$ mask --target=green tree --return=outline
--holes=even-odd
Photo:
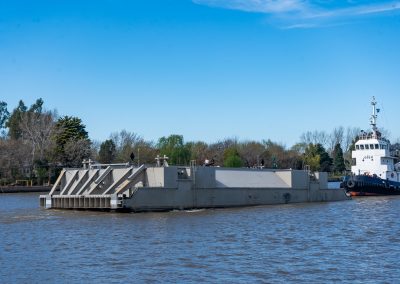
[[[65,116],[58,119],[56,123],[57,133],[55,138],[56,140],[57,146],[62,146],[70,140],[88,139],[88,133],[85,129],[86,126],[83,124],[81,119],[76,117]]]
[[[104,163],[111,163],[114,161],[116,154],[116,146],[112,140],[110,140],[112,139],[104,141],[100,146],[99,155],[99,162]]]
[[[10,115],[7,109],[7,103],[2,101],[0,101],[0,135],[2,136],[4,135],[4,131],[3,133],[7,120],[9,119]]]
[[[311,170],[314,171],[323,171],[330,172],[330,168],[332,164],[332,160],[329,156],[329,155],[321,144],[312,144],[310,143],[305,150],[304,157],[304,161],[306,165],[309,165]]]
[[[91,153],[90,148],[90,141],[88,137],[88,133],[85,129],[85,125],[83,124],[81,119],[76,117],[65,116],[58,119],[56,123],[56,128],[55,133],[53,137],[55,144],[55,152],[54,154],[55,158],[65,166],[79,166],[78,162],[80,163],[84,159],[89,158]]]
[[[236,138],[226,138],[228,139],[221,140],[215,143],[208,145],[207,150],[207,159],[212,160],[216,166],[223,165],[224,163],[224,151],[228,148],[233,147],[237,147],[238,142]]]
[[[29,109],[27,107],[24,102],[20,100],[17,107],[13,111],[10,116],[9,114],[6,120],[5,126],[9,129],[8,134],[11,139],[17,139],[21,138],[23,130],[21,128],[21,123],[26,113],[31,114],[41,115],[43,110],[43,106],[44,102],[42,98],[38,98],[35,103],[31,105]],[[1,116],[0,121],[1,122]],[[0,127],[1,129],[1,123]]]
[[[325,149],[321,144],[318,144],[316,145],[317,149],[317,153],[319,154],[320,158],[320,169],[318,170],[325,172],[330,172],[331,170],[332,163],[332,159],[329,155]]]
[[[5,126],[9,129],[8,134],[10,138],[15,140],[20,138],[21,136],[21,131],[20,124],[22,119],[22,115],[27,112],[27,108],[22,100],[20,100],[18,105],[13,111],[9,117],[7,121]]]
[[[310,154],[312,155],[305,154],[304,161],[305,164],[309,166],[311,171],[318,171],[320,168],[320,156],[317,154]]]
[[[37,99],[35,103],[31,105],[31,106],[28,111],[29,112],[38,113],[36,114],[41,114],[43,111],[43,106],[44,102],[42,98],[38,98],[40,99]]]
[[[231,167],[236,168],[241,167],[243,166],[243,162],[236,147],[234,146],[233,146],[226,149],[225,150],[223,155],[224,157],[224,166],[227,167]]]
[[[338,143],[337,143],[334,148],[333,155],[333,168],[334,172],[339,173],[343,172],[346,169],[344,160],[343,151],[340,144]]]
[[[161,155],[166,155],[169,159],[169,163],[173,165],[179,165],[188,164],[190,160],[191,154],[189,149],[189,145],[184,145],[183,135],[171,135],[168,137],[161,137],[158,142],[157,146],[159,150]]]

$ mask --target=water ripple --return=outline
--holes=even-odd
[[[0,260],[2,264],[0,279],[2,283],[21,283],[58,282],[65,283],[104,282],[119,283],[127,281],[131,282],[196,283],[202,282],[265,283],[321,283],[334,282],[357,283],[396,283],[400,278],[400,273],[397,267],[400,245],[398,214],[400,210],[400,197],[360,198],[345,202],[266,206],[236,209],[179,211],[166,213],[123,214],[81,211],[44,210],[38,208],[37,194],[9,194],[0,196]]]

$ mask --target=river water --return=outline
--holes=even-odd
[[[78,283],[97,282],[118,283],[122,282],[141,283],[317,283],[345,282],[350,283],[400,283],[400,236],[399,228],[400,197],[382,197],[360,198],[342,202],[263,206],[246,208],[156,213],[122,213],[46,210],[39,208],[38,194],[0,194],[0,283]]]

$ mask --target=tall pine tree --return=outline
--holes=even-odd
[[[100,145],[99,156],[99,162],[106,164],[113,163],[116,156],[116,146],[114,142],[110,139],[105,141]]]
[[[76,117],[65,116],[58,119],[56,123],[56,130],[53,138],[55,142],[55,158],[59,161],[65,166],[72,167],[79,167],[82,160],[90,157],[90,147],[91,143],[88,137],[88,133],[85,128],[85,125],[83,124],[81,119]]]
[[[343,155],[343,151],[341,147],[340,143],[337,143],[332,154],[333,158],[333,168],[334,172],[339,173],[343,172],[346,168],[345,167],[344,159]]]

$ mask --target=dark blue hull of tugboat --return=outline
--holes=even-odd
[[[346,176],[343,183],[343,187],[345,188],[346,192],[353,196],[364,196],[387,195],[400,195],[400,182],[396,182],[382,179],[378,177],[369,176],[363,175],[358,175],[354,176]]]

